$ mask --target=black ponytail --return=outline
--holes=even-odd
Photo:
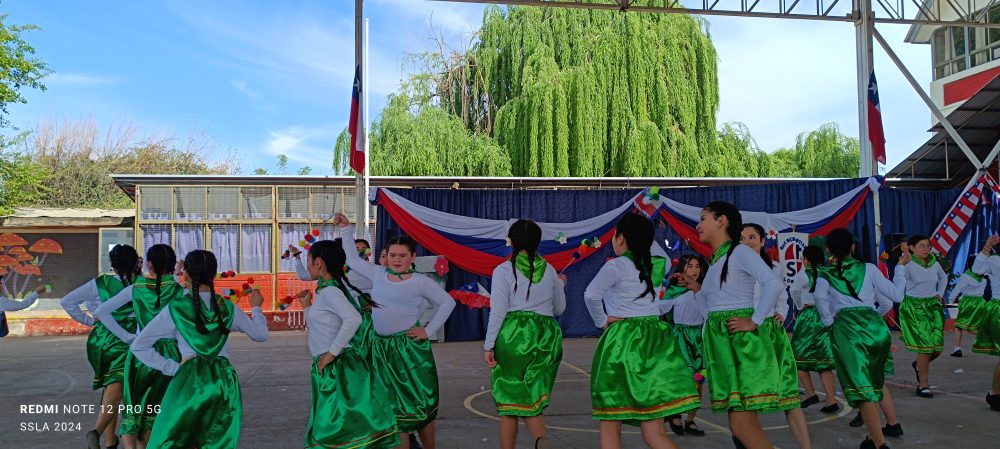
[[[726,216],[728,220],[726,232],[731,242],[730,248],[727,252],[725,261],[723,265],[720,277],[720,286],[727,280],[729,259],[734,251],[740,240],[742,228],[742,218],[741,214],[736,206],[730,203],[719,201],[715,201],[708,204],[704,209],[713,214],[716,219]]]
[[[526,301],[530,299],[530,292],[534,271],[534,262],[537,256],[537,251],[540,244],[542,232],[540,227],[533,221],[525,219],[519,219],[508,229],[508,237],[511,243],[512,251],[509,259],[514,273],[514,293],[518,288],[516,257],[523,251],[527,253],[529,262],[528,289],[526,293]]]
[[[344,271],[346,260],[346,254],[343,249],[341,239],[334,240],[324,240],[313,243],[308,251],[311,258],[322,260],[331,278],[337,281],[337,286],[348,300],[352,295],[348,289],[356,293],[355,295],[359,300],[359,306],[376,308],[380,306],[369,295],[364,293],[349,281]],[[407,243],[396,242],[401,239],[399,238],[392,240],[388,245],[399,244],[407,245]]]
[[[195,323],[198,331],[203,335],[209,333],[201,313],[202,301],[200,297],[199,287],[203,285],[208,286],[211,296],[210,302],[215,318],[220,330],[224,334],[228,334],[230,330],[223,320],[219,299],[215,295],[214,282],[217,272],[217,259],[212,252],[204,250],[195,250],[188,253],[184,260],[184,267],[185,273],[191,283],[191,297],[195,310]]]
[[[766,263],[769,268],[774,268],[774,263],[768,254],[763,248],[766,232],[762,226],[758,224],[754,223],[745,223],[742,227],[743,231],[748,228],[753,229],[758,236],[762,246],[759,254],[762,260]]]
[[[839,228],[830,232],[827,238],[827,247],[831,254],[837,259],[836,274],[840,280],[844,281],[850,295],[853,298],[860,301],[856,289],[843,274],[843,260],[851,255],[851,251],[854,244],[854,239],[851,233],[845,228]]]
[[[114,246],[109,253],[109,258],[111,267],[123,285],[126,286],[132,285],[139,274],[139,256],[136,250],[132,246],[119,244]]]
[[[625,214],[616,225],[616,235],[623,236],[627,245],[633,256],[633,262],[639,273],[639,279],[646,284],[646,289],[635,299],[639,299],[647,295],[652,295],[655,301],[655,284],[651,277],[653,270],[650,249],[654,239],[655,227],[650,220],[635,214]]]
[[[809,263],[808,269],[812,276],[812,280],[809,292],[815,294],[816,282],[818,278],[818,269],[825,264],[825,255],[823,249],[817,246],[810,245],[805,248],[803,252],[803,256]]]
[[[152,265],[153,273],[155,277],[156,309],[159,309],[161,305],[161,286],[162,276],[173,274],[177,261],[176,255],[174,251],[169,245],[163,244],[155,244],[148,249],[146,255],[146,259]]]

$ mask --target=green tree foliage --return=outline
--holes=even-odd
[[[29,154],[11,148],[16,142],[3,142],[0,152],[0,216],[11,214],[17,206],[38,202],[42,200],[47,192],[44,183],[46,179],[46,173]],[[27,134],[21,134],[16,140],[22,140]]]
[[[25,88],[43,90],[47,88],[41,83],[42,78],[51,72],[45,63],[40,59],[34,56],[35,50],[22,36],[25,32],[39,30],[36,25],[15,25],[7,23],[8,14],[1,14],[0,19],[0,113],[0,127],[5,128],[11,125],[7,118],[9,105],[13,103],[27,103],[21,92]]]
[[[798,134],[794,148],[777,150],[771,157],[774,168],[772,176],[785,177],[837,178],[844,177],[854,177],[858,175],[860,160],[860,147],[858,139],[843,134],[836,123],[826,123],[814,131]]]

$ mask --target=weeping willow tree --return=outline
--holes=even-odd
[[[457,63],[447,67],[437,89],[445,109],[461,118],[469,129],[493,136],[510,154],[513,173],[518,176],[703,176],[711,173],[705,159],[716,153],[716,112],[719,104],[716,53],[703,21],[686,15],[629,13],[561,8],[487,8],[477,44]]]
[[[791,177],[812,177],[821,178],[854,177],[858,174],[860,162],[860,145],[858,139],[844,134],[836,123],[827,123],[813,131],[798,134],[794,148],[780,149],[769,156],[774,167],[772,176]]]

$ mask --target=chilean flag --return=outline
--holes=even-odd
[[[880,109],[880,105],[878,93],[878,88],[874,71],[871,72],[868,88],[868,101],[867,103],[868,117],[869,140],[871,144],[874,158],[881,164],[886,164],[885,145],[885,139]]]
[[[363,174],[365,167],[365,142],[364,127],[362,109],[360,66],[356,66],[353,89],[348,131],[351,136],[350,166],[356,173]]]

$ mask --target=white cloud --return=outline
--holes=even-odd
[[[321,174],[328,173],[332,164],[333,149],[343,124],[337,126],[318,126],[314,127],[302,126],[292,126],[270,131],[264,147],[265,152],[273,156],[284,154],[293,162],[312,168],[314,174]]]
[[[239,80],[230,80],[230,84],[237,90],[242,93],[250,99],[254,99],[258,98],[258,93],[249,87],[245,81]]]
[[[55,86],[72,86],[79,87],[94,86],[108,84],[115,82],[113,78],[97,75],[83,73],[65,72],[57,72],[45,77],[43,81],[46,85]]]

